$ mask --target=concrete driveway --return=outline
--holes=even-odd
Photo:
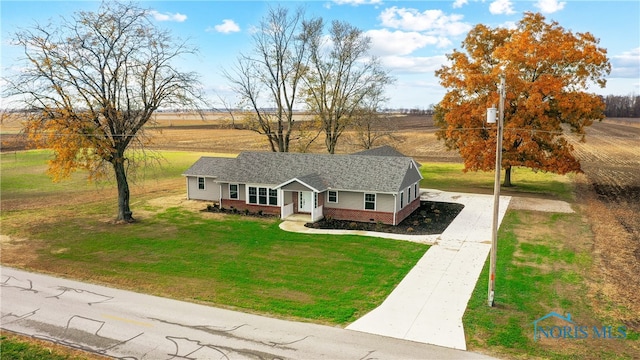
[[[421,189],[422,200],[460,203],[466,206],[442,234],[424,236],[355,232],[361,235],[377,236],[433,244],[427,252],[381,305],[348,326],[347,329],[457,349],[466,350],[466,345],[462,317],[490,250],[493,209],[493,195],[483,195],[445,192],[437,190]],[[284,221],[280,228],[291,231],[297,230],[308,233],[327,232],[326,230],[311,229]],[[510,197],[500,197],[499,220],[501,222],[511,199]],[[347,231],[334,231],[334,233],[354,233]]]

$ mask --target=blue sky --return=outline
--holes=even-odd
[[[290,1],[273,2],[257,1],[167,1],[140,1],[141,6],[152,9],[157,25],[170,29],[177,36],[188,39],[201,50],[199,54],[178,64],[181,69],[199,72],[212,102],[219,96],[233,103],[235,98],[221,72],[223,68],[229,68],[240,52],[250,52],[252,30],[266,13],[269,6],[281,5],[293,8],[304,5],[308,17],[319,16],[327,20],[345,20],[363,30],[372,40],[372,54],[378,56],[396,79],[396,83],[388,88],[389,106],[395,108],[425,108],[440,101],[445,92],[434,75],[434,71],[446,63],[446,54],[459,47],[469,29],[479,23],[492,27],[509,26],[522,18],[525,11],[541,12],[549,20],[558,21],[561,26],[574,32],[589,32],[600,39],[600,45],[607,49],[613,69],[605,89],[591,88],[595,93],[621,95],[640,94],[640,0],[617,1],[537,0],[528,1],[504,0],[402,1],[380,0],[325,0],[300,2]],[[9,45],[11,34],[21,27],[28,27],[36,22],[43,24],[60,16],[69,16],[79,10],[96,10],[100,3],[96,1],[11,1],[1,0],[0,5],[1,66],[3,75],[17,66],[16,59],[21,55],[18,49]]]

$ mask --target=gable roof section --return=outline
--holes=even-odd
[[[403,157],[408,157],[403,154],[393,147],[389,145],[385,145],[375,148],[369,149],[354,153],[352,155],[382,156]],[[422,165],[414,160],[418,168]]]
[[[368,149],[358,152],[352,154],[352,155],[381,156],[389,156],[402,157],[406,157],[406,156],[391,146],[387,145],[374,148]]]
[[[296,153],[253,152],[241,152],[236,159],[225,159],[219,163],[220,158],[202,158],[184,173],[188,176],[203,176],[201,171],[210,171],[207,176],[216,177],[219,182],[258,184],[277,186],[283,186],[295,178],[320,191],[331,189],[338,190],[367,191],[385,193],[397,193],[408,182],[415,182],[422,178],[412,158],[401,156],[345,155]]]
[[[401,184],[400,189],[404,189],[419,181],[423,178],[420,172],[416,167],[415,161],[412,160],[414,164],[410,164],[410,169],[405,174],[403,180]],[[413,172],[412,169],[416,169]]]
[[[302,185],[312,190],[320,192],[326,191],[328,187],[324,180],[320,175],[316,173],[310,174],[295,178],[289,180],[284,183],[278,185],[276,188],[280,188],[294,182],[297,182]]]
[[[219,174],[223,173],[226,168],[236,162],[236,158],[208,157],[200,157],[191,167],[184,171],[183,176],[217,177]]]

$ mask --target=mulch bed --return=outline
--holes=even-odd
[[[323,219],[315,223],[309,223],[305,224],[306,227],[322,229],[355,230],[359,230],[412,235],[423,235],[440,234],[444,231],[465,206],[461,204],[440,202],[422,201],[420,207],[413,213],[399,224],[395,226],[379,223],[372,223],[348,221],[329,219]]]
[[[240,210],[232,207],[230,208],[220,207],[217,203],[212,205],[207,205],[207,208],[201,211],[216,213],[233,214],[252,217],[263,218],[272,218],[279,217],[279,215],[275,215],[267,213],[260,211],[256,212],[252,212],[248,210]]]

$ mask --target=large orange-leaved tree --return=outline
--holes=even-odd
[[[505,169],[505,186],[511,186],[511,168],[521,165],[537,171],[546,171],[561,174],[581,171],[580,163],[572,153],[573,148],[563,135],[567,131],[572,131],[584,139],[585,127],[604,117],[604,103],[600,97],[587,91],[592,84],[604,87],[611,68],[605,49],[598,46],[599,41],[590,33],[575,33],[562,27],[556,22],[548,22],[541,14],[526,13],[513,29],[488,27],[481,24],[474,27],[463,41],[461,51],[455,50],[448,55],[449,63],[435,72],[447,92],[436,108],[435,120],[440,129],[437,134],[445,143],[448,148],[458,150],[464,161],[466,171],[488,171],[495,168],[496,126],[486,124],[486,109],[499,103],[497,88],[500,76],[505,76],[506,88],[504,115],[504,131],[501,166]]]

